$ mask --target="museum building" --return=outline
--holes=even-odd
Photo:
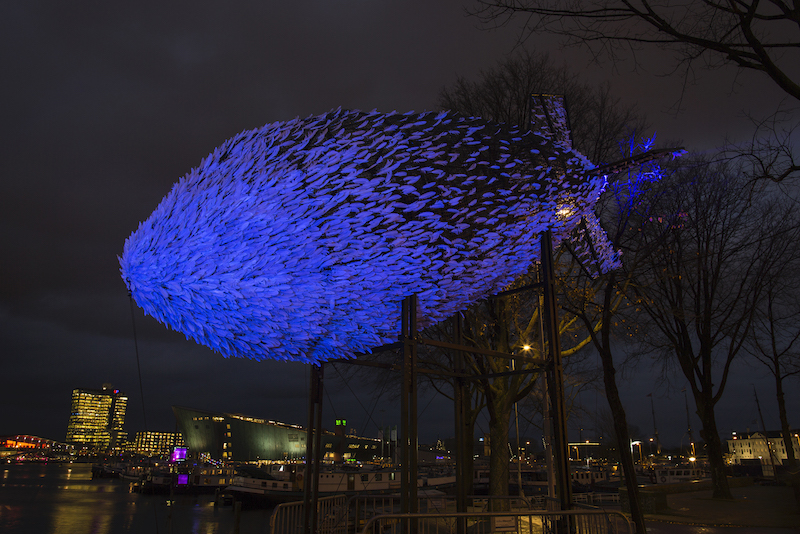
[[[238,414],[211,412],[176,406],[172,406],[173,411],[187,447],[191,453],[201,455],[205,454],[216,460],[249,462],[258,461],[288,461],[304,459],[306,451],[306,431],[304,427]],[[376,461],[380,459],[382,449],[381,440],[347,435],[343,425],[336,425],[336,432],[323,431],[321,439],[326,461]]]

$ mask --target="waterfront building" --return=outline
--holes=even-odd
[[[181,432],[167,432],[141,431],[136,433],[132,444],[131,451],[137,454],[153,457],[158,456],[166,457],[171,455],[175,447],[186,447]]]
[[[28,435],[16,435],[12,436],[6,436],[0,437],[0,447],[17,450],[36,449],[49,449],[53,441],[36,436]]]
[[[68,456],[73,452],[74,448],[68,444],[32,435],[14,435],[0,437],[0,457],[16,457],[23,453],[33,453],[33,457],[53,457]]]
[[[189,452],[199,455],[207,455],[216,460],[231,461],[290,461],[304,458],[306,450],[306,429],[300,426],[237,414],[212,412],[173,406],[173,411]],[[337,432],[324,431],[321,438],[325,459],[332,461],[345,461],[352,460],[369,461],[378,460],[381,456],[381,440],[355,436],[344,432],[344,425],[337,425]]]
[[[774,465],[782,465],[787,458],[787,452],[781,431],[749,432],[743,433],[733,432],[731,438],[727,440],[728,446],[730,463],[738,465],[758,463],[765,467],[770,467]],[[800,459],[800,430],[791,430],[791,441],[794,451],[795,458]],[[765,474],[770,470],[771,469],[766,469]]]
[[[128,399],[120,390],[113,389],[110,384],[104,384],[102,389],[90,389],[80,388],[72,391],[72,404],[66,439],[67,442],[94,451],[112,449],[125,444],[126,435],[123,429]]]

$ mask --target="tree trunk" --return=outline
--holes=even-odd
[[[502,408],[507,404],[503,402],[490,403],[494,409],[490,410],[489,432],[490,438],[490,465],[489,496],[509,496],[509,460],[508,435],[510,416],[510,410]],[[508,509],[508,500],[500,498],[492,508],[494,512]]]
[[[776,366],[775,372],[776,386],[776,393],[778,405],[782,436],[787,455],[787,466],[789,471],[790,481],[798,507],[800,508],[800,471],[797,460],[794,453],[793,438],[787,416],[784,393],[782,385],[781,371],[779,366]]]
[[[603,376],[606,395],[612,415],[616,437],[628,495],[631,516],[637,534],[647,534],[642,511],[640,505],[638,487],[632,453],[630,446],[630,440],[625,412],[619,394],[615,379],[615,370],[611,353],[606,350],[599,350],[603,367]]]
[[[463,428],[460,434],[460,438],[464,440],[460,447],[462,457],[456,459],[457,462],[462,462],[462,469],[461,467],[462,478],[461,482],[463,495],[468,496],[473,494],[474,458],[474,440],[475,416],[472,409],[467,409],[464,417]]]
[[[712,497],[716,499],[733,499],[728,483],[721,442],[716,424],[713,400],[707,397],[706,391],[701,391],[696,395],[697,413],[701,420],[703,426],[700,432],[706,446],[712,481],[713,491]]]

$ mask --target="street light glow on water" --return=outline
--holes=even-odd
[[[234,512],[232,507],[214,506],[214,495],[176,495],[171,498],[167,495],[147,495],[133,492],[129,482],[118,479],[91,479],[91,463],[61,464],[51,463],[8,464],[1,467],[0,488],[0,531],[4,534],[146,534],[158,533],[225,534],[232,532],[234,527]],[[240,532],[244,534],[267,531],[272,509],[246,509],[241,512]]]

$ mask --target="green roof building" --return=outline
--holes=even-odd
[[[187,447],[191,453],[207,454],[212,458],[225,461],[283,461],[300,460],[306,456],[306,428],[299,426],[238,414],[211,412],[174,406],[173,411]],[[379,459],[382,453],[381,440],[344,434],[344,425],[337,425],[337,432],[323,431],[322,442],[326,460],[339,461],[357,460],[368,461]]]

